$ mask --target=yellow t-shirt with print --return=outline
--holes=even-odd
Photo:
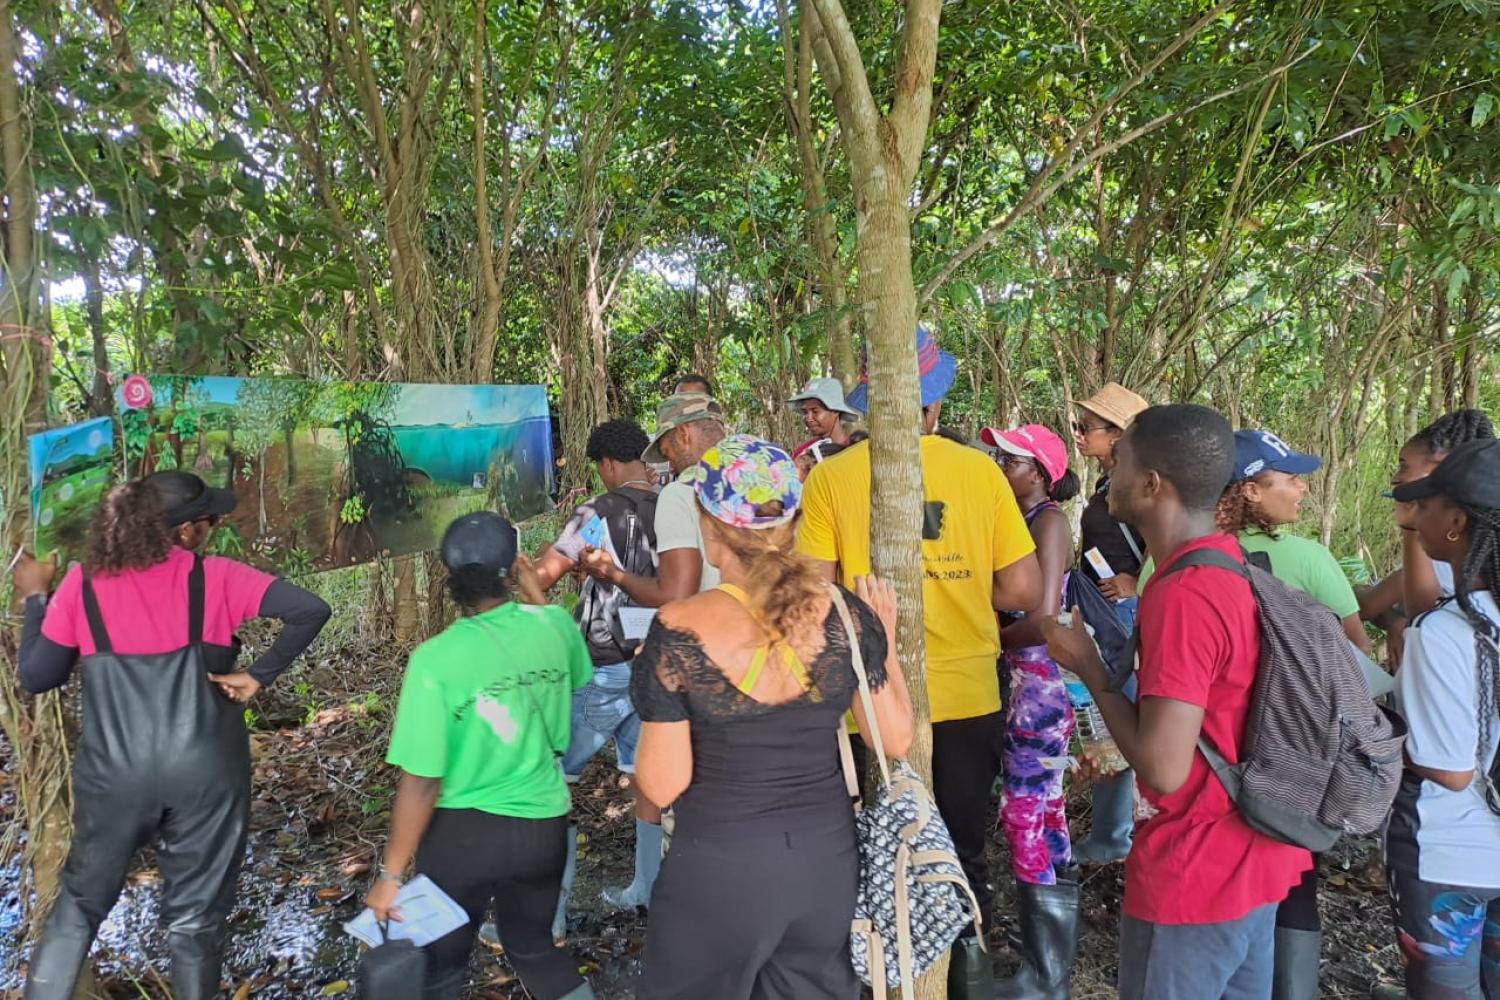
[[[1000,649],[999,628],[992,602],[993,573],[1034,552],[1034,544],[1012,492],[997,464],[984,453],[933,434],[921,437],[920,458],[924,484],[923,547],[927,682],[933,722],[970,718],[999,711],[1001,704],[996,665]],[[852,588],[854,577],[870,573],[870,455],[868,442],[862,442],[816,466],[805,483],[797,550],[813,558],[839,564],[841,583]]]

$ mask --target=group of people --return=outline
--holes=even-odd
[[[1393,700],[1407,727],[1405,777],[1384,836],[1396,935],[1415,1000],[1500,999],[1500,608],[1500,443],[1481,412],[1444,416],[1405,444],[1392,485],[1403,563],[1388,578],[1357,594],[1328,549],[1291,531],[1319,459],[1198,405],[1154,405],[1114,382],[1077,404],[1072,450],[1099,468],[1076,527],[1064,505],[1081,492],[1064,437],[1044,424],[984,428],[977,447],[938,427],[956,362],[918,327],[925,685],[932,726],[932,792],[980,911],[950,951],[949,998],[1065,999],[1078,945],[1080,865],[1125,862],[1118,992],[1131,1000],[1314,999],[1321,951],[1315,858],[1248,825],[1200,751],[1204,737],[1233,763],[1243,751],[1262,638],[1247,580],[1211,565],[1173,566],[1199,549],[1258,565],[1327,608],[1359,650],[1372,649],[1365,621],[1386,629],[1396,674]],[[428,876],[466,911],[468,924],[427,946],[427,998],[458,996],[476,934],[494,933],[529,994],[542,1000],[593,996],[564,947],[576,846],[568,787],[606,744],[635,791],[634,879],[604,892],[608,904],[650,910],[639,997],[655,1000],[852,1000],[859,995],[848,943],[860,870],[853,813],[834,733],[842,725],[900,757],[914,738],[913,714],[895,640],[896,596],[871,569],[871,455],[858,423],[869,389],[817,378],[789,401],[812,437],[787,449],[732,430],[706,379],[689,376],[659,406],[653,434],[622,418],[594,427],[586,451],[606,491],[575,509],[556,541],[528,557],[512,524],[488,511],[450,524],[440,546],[459,619],[410,655],[386,759],[400,770],[389,835],[367,903],[380,919],[400,920],[397,892],[412,872]],[[33,691],[62,685],[77,661],[88,678],[83,745],[75,762],[75,844],[27,980],[27,998],[65,998],[136,847],[158,837],[175,996],[211,997],[219,981],[219,945],[244,844],[248,773],[240,706],[311,642],[329,609],[309,593],[229,560],[193,554],[233,499],[175,471],[114,488],[100,510],[88,559],[50,595],[51,567],[22,558],[14,579],[27,604],[20,680]],[[997,908],[987,857],[996,803],[1016,885],[1021,967],[996,981],[983,939]],[[1138,641],[1135,679],[1120,692],[1068,597],[1085,580]],[[1071,682],[1087,686],[1121,760],[1078,760]],[[234,626],[259,614],[284,620],[281,636],[246,673],[233,670]],[[1062,786],[1071,764],[1092,775],[1089,835],[1072,842]],[[583,581],[573,615],[547,602],[546,590],[570,572]],[[864,665],[872,698],[858,698],[856,658]]]

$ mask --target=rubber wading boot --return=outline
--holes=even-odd
[[[48,918],[41,939],[31,954],[24,994],[25,1000],[70,1000],[80,971],[90,949],[96,928],[68,893],[60,892]]]
[[[1060,874],[1055,885],[1017,883],[1022,949],[1022,964],[1016,974],[999,982],[993,995],[996,1000],[1070,1000],[1069,982],[1078,942],[1079,892],[1075,868]]]
[[[567,907],[576,873],[578,828],[576,824],[570,824],[567,829],[567,853],[561,884],[558,903],[552,926],[552,936],[555,943],[565,942],[567,929]]]
[[[1319,966],[1321,946],[1321,932],[1290,928],[1276,927],[1275,936],[1272,1000],[1317,1000],[1319,993]]]
[[[586,981],[577,988],[560,998],[560,1000],[596,1000],[595,994],[588,983]]]
[[[950,952],[947,986],[947,1000],[991,1000],[994,989],[993,973],[988,952],[982,946],[981,940],[976,934],[958,938],[954,943]]]
[[[1128,854],[1131,846],[1134,823],[1134,773],[1128,770],[1121,773],[1094,781],[1092,788],[1092,818],[1091,831],[1085,839],[1072,845],[1072,859],[1075,864],[1094,866],[1121,862]]]

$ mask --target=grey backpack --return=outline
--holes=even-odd
[[[875,795],[857,814],[856,829],[860,862],[859,884],[851,933],[851,960],[858,978],[871,987],[875,1000],[883,1000],[888,989],[900,989],[902,997],[914,997],[914,980],[937,961],[971,922],[982,931],[979,907],[961,867],[949,833],[925,784],[903,759],[887,764],[858,640],[844,596],[834,587],[829,588],[849,639],[851,656],[883,780]],[[840,723],[837,736],[850,798],[858,798],[859,788],[847,729]]]
[[[1239,763],[1232,763],[1204,736],[1197,744],[1248,825],[1269,837],[1317,852],[1329,850],[1342,834],[1371,834],[1383,824],[1402,777],[1405,723],[1375,703],[1337,617],[1330,609],[1257,566],[1243,564],[1217,550],[1196,548],[1157,573],[1162,577],[1193,566],[1208,566],[1234,573],[1248,581],[1256,603],[1261,648]],[[1131,654],[1115,686],[1122,686],[1135,660]]]

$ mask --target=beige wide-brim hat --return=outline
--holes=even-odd
[[[1138,414],[1150,406],[1147,400],[1116,382],[1109,382],[1102,387],[1092,396],[1075,404],[1079,407],[1086,409],[1119,428],[1125,429]]]

